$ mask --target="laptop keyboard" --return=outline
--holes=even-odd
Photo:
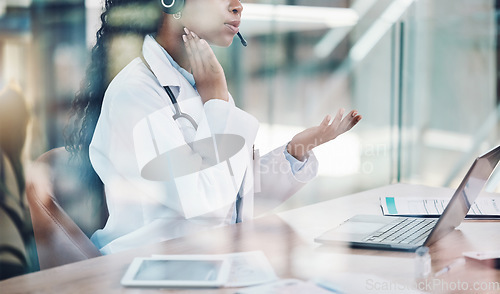
[[[426,238],[435,225],[438,219],[418,218],[402,218],[404,219],[399,219],[393,222],[365,238],[363,241],[367,242],[405,244],[411,244],[409,245],[417,244]]]

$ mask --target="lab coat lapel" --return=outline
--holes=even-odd
[[[151,35],[147,35],[144,42],[143,49],[143,54],[145,59],[148,63],[153,73],[156,77],[161,86],[180,87],[180,79],[176,72],[177,72],[173,67],[165,56],[164,50],[156,41]]]
[[[174,95],[181,110],[191,116],[199,126],[203,115],[203,104],[199,95],[189,82],[175,69],[166,57],[166,52],[156,41],[151,35],[146,35],[143,47],[143,54],[144,58],[149,65],[151,70],[162,87],[166,86],[170,87]],[[175,121],[181,130],[187,142],[190,142],[194,139],[195,131],[191,124],[183,119],[180,119]],[[164,94],[167,103],[173,112],[175,112],[174,106],[170,103],[170,99],[166,92]]]

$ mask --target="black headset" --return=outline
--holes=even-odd
[[[177,13],[183,9],[185,4],[185,0],[160,0],[160,4],[162,8],[163,11],[168,14],[173,14]]]

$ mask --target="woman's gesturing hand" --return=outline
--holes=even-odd
[[[201,39],[194,33],[185,28],[185,35],[182,36],[186,47],[188,58],[190,62],[192,71],[196,84],[197,89],[204,103],[212,99],[219,99],[228,101],[228,92],[227,85],[223,69],[209,45],[205,40]]]
[[[343,117],[345,109],[340,109],[333,120],[331,122],[331,116],[327,115],[319,126],[309,128],[294,136],[287,147],[288,153],[299,160],[303,161],[308,151],[312,150],[315,147],[332,140],[344,133],[348,131],[360,121],[362,117],[358,114],[356,110],[352,110],[349,114]]]

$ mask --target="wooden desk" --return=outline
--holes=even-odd
[[[0,293],[25,293],[29,292],[46,293],[103,293],[166,292],[165,289],[124,288],[120,284],[120,280],[133,258],[139,256],[149,256],[153,254],[215,254],[257,250],[263,250],[280,278],[296,278],[306,280],[311,278],[324,277],[335,280],[337,284],[357,285],[355,292],[376,293],[384,287],[392,287],[396,291],[383,293],[405,293],[406,289],[415,289],[416,285],[425,292],[440,293],[500,293],[500,270],[493,269],[468,263],[454,269],[438,278],[430,278],[425,281],[413,279],[412,264],[413,253],[353,249],[343,247],[323,246],[313,242],[313,238],[358,213],[381,214],[378,201],[378,196],[391,195],[426,195],[431,196],[450,195],[454,192],[449,189],[399,184],[384,187],[256,219],[254,221],[206,231],[198,234],[164,242],[112,255],[105,256],[25,275],[0,282]],[[436,272],[456,259],[465,251],[500,250],[500,221],[465,221],[456,231],[451,233],[431,247],[432,269]],[[177,290],[173,289],[167,292],[225,293],[234,293],[236,289],[227,289]],[[458,291],[466,286],[471,291]],[[476,286],[484,289],[472,289]]]

